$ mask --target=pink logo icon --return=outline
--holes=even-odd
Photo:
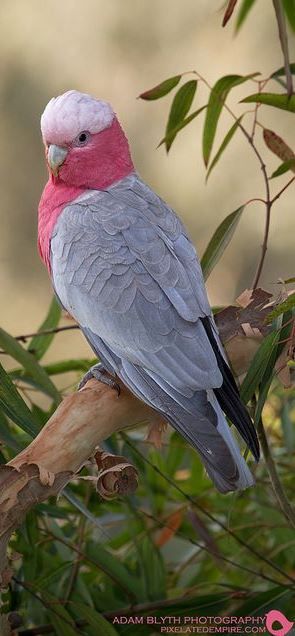
[[[268,631],[271,635],[278,636],[284,636],[289,633],[293,626],[295,622],[290,622],[285,616],[284,614],[277,610],[272,610],[266,614],[266,627]],[[274,623],[280,623],[281,628],[273,628]]]

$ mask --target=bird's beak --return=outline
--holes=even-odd
[[[64,162],[68,153],[68,149],[64,147],[55,145],[50,143],[48,150],[47,159],[49,167],[54,176],[57,177],[59,170],[61,166]]]

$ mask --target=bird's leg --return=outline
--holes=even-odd
[[[120,394],[120,387],[118,383],[114,380],[104,368],[102,363],[97,363],[90,368],[80,381],[78,385],[78,390],[81,390],[90,379],[95,379],[109,386],[117,391],[118,397]]]

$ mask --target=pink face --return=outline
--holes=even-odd
[[[74,91],[70,91],[48,103],[41,119],[41,126],[46,152],[46,158],[51,178],[54,184],[61,183],[73,187],[96,189],[103,189],[127,175],[134,170],[127,140],[121,127],[110,105],[102,101]]]

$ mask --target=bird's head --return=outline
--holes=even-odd
[[[103,189],[127,175],[134,170],[127,139],[110,104],[104,101],[76,91],[71,90],[49,101],[41,117],[41,128],[49,171],[52,179],[56,183],[61,182],[72,187]]]

